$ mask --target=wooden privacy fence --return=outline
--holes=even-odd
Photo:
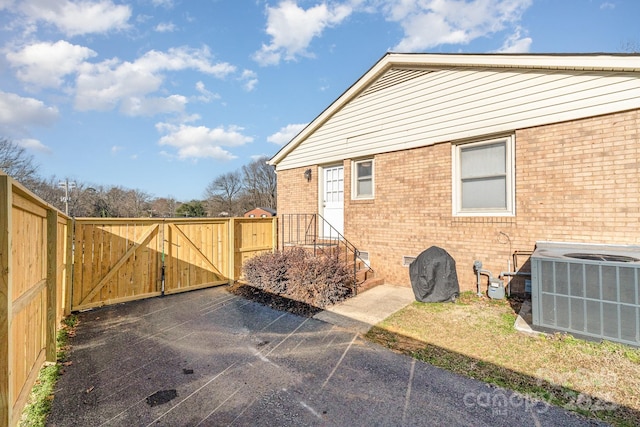
[[[245,260],[263,252],[276,249],[277,221],[273,218],[177,219],[109,219],[83,218],[75,220],[74,247],[75,256],[71,305],[72,310],[80,310],[110,304],[230,283],[240,278],[242,265]]]
[[[0,172],[0,426],[17,424],[30,391],[45,360],[56,361],[56,326],[69,309],[67,282],[70,258],[69,233],[71,229],[69,218],[28,191],[8,176]]]
[[[44,362],[56,362],[56,332],[60,320],[72,311],[159,295],[179,292],[233,282],[241,277],[242,265],[246,259],[277,248],[276,218],[178,219],[71,219],[27,190],[0,170],[0,427],[17,425],[31,389]]]

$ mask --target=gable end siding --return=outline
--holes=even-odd
[[[392,69],[368,87],[358,98],[361,98],[399,84],[430,73],[432,71],[424,70],[398,69]]]
[[[410,70],[390,69],[358,97],[352,100],[330,118],[278,164],[280,170],[419,147],[442,142],[472,138],[529,127],[572,120],[640,107],[640,79],[637,73],[611,72],[577,72],[481,68],[431,71],[420,73]]]

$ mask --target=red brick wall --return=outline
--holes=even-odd
[[[456,261],[459,280],[462,290],[475,290],[476,278],[473,268],[473,260],[480,260],[494,275],[507,270],[513,251],[532,251],[537,240],[604,243],[640,244],[640,110],[516,131],[516,217],[452,217],[451,143],[375,155],[375,199],[370,201],[350,200],[350,160],[345,160],[345,236],[361,250],[369,251],[372,269],[388,283],[410,286],[409,269],[401,265],[403,255],[415,256],[432,245],[440,246],[449,252]],[[278,172],[278,213],[306,212],[317,205],[317,167],[313,167],[313,182],[307,183],[303,175],[305,168]],[[520,265],[527,261],[525,256],[517,258]],[[520,280],[515,291],[521,291],[522,284]]]
[[[306,167],[280,171],[277,172],[277,208],[279,239],[279,246],[282,247],[282,239],[283,221],[287,221],[286,232],[295,234],[300,233],[304,234],[304,224],[299,231],[290,228],[296,224],[291,222],[286,216],[293,214],[312,214],[317,213],[318,205],[318,166]],[[304,172],[311,168],[311,180],[307,181]],[[289,240],[289,235],[284,240]]]

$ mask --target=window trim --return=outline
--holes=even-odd
[[[507,135],[478,141],[452,144],[452,215],[455,217],[483,217],[494,216],[511,217],[515,216],[516,211],[515,206],[515,135]],[[501,142],[505,142],[506,153],[505,157],[506,181],[506,209],[462,209],[462,196],[461,161],[461,153],[462,149],[467,148],[495,144]]]
[[[352,184],[351,199],[354,200],[371,200],[375,198],[375,163],[374,158],[366,158],[364,159],[353,160],[351,164],[351,180]],[[358,182],[357,165],[365,162],[371,162],[371,194],[363,195],[357,195]]]

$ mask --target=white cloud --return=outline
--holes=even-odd
[[[45,145],[38,140],[30,138],[25,138],[16,140],[15,139],[16,144],[28,150],[41,152],[47,154],[52,152],[51,148]]]
[[[235,71],[235,67],[227,63],[212,63],[208,48],[194,49],[183,47],[170,49],[166,52],[150,51],[133,62],[123,62],[115,58],[95,64],[86,63],[81,66],[77,81],[77,89],[75,105],[78,110],[98,110],[103,111],[115,108],[120,104],[122,111],[128,114],[154,111],[158,113],[181,111],[180,105],[186,103],[185,98],[174,96],[163,98],[154,98],[152,102],[142,101],[146,97],[160,89],[164,81],[164,72],[192,69],[221,78]]]
[[[163,52],[152,50],[148,52],[136,61],[135,66],[154,71],[159,71],[164,70],[175,71],[187,69],[192,69],[221,78],[235,71],[235,67],[227,63],[222,62],[215,64],[211,62],[211,55],[208,48],[194,49],[186,47],[180,47],[178,48],[170,48],[167,52]]]
[[[15,0],[0,0],[0,10],[2,10],[7,9],[13,5],[14,1]]]
[[[165,32],[172,32],[176,30],[176,28],[175,24],[168,22],[170,23],[160,23],[155,27],[155,31],[158,32],[164,33]]]
[[[267,137],[267,141],[275,144],[282,145],[286,144],[290,141],[303,129],[308,125],[306,124],[290,124],[280,129],[278,132],[277,132]]]
[[[498,53],[525,53],[529,52],[532,43],[532,39],[528,37],[521,37],[521,30],[517,28],[516,32],[511,35],[506,39],[501,48],[496,51]]]
[[[260,65],[276,65],[283,59],[289,61],[293,60],[300,56],[313,56],[306,50],[314,38],[320,36],[325,29],[339,24],[353,12],[352,8],[346,4],[329,5],[322,3],[305,10],[297,5],[295,1],[289,0],[284,0],[274,7],[267,7],[267,25],[266,32],[271,38],[271,42],[267,45],[263,44],[260,50],[254,53],[253,57]]]
[[[137,14],[135,18],[135,21],[138,23],[143,24],[153,19],[153,16],[149,15],[141,14]]]
[[[207,103],[211,102],[214,99],[220,99],[220,95],[214,93],[206,89],[205,85],[202,81],[198,81],[195,86],[196,90],[201,94],[197,98],[197,100]]]
[[[121,104],[120,109],[121,112],[129,116],[151,116],[163,113],[179,113],[184,111],[187,103],[188,103],[187,98],[181,95],[171,95],[167,97],[150,97],[146,98],[142,97],[129,97],[124,99]]]
[[[40,87],[61,87],[65,76],[74,73],[86,59],[98,55],[94,51],[86,47],[71,44],[63,40],[54,43],[48,42],[35,43],[24,47],[17,51],[6,53],[7,59],[13,68],[17,69],[16,75],[23,82]]]
[[[404,38],[395,46],[393,50],[403,52],[411,52],[420,51],[444,44],[466,44],[477,38],[489,35],[503,30],[510,25],[517,24],[525,10],[532,4],[532,0],[434,0],[430,1],[408,0],[381,0],[380,4],[387,20],[399,23],[404,31]]]
[[[279,64],[282,60],[291,61],[303,56],[314,56],[308,49],[314,39],[321,36],[326,29],[340,24],[354,12],[382,13],[388,21],[399,24],[404,32],[404,36],[392,50],[403,52],[417,52],[445,44],[467,44],[480,37],[486,37],[517,25],[521,19],[522,15],[532,4],[533,0],[347,0],[340,2],[323,2],[304,10],[293,0],[282,0],[275,6],[266,6],[267,17],[266,32],[270,37],[270,42],[253,54],[253,59],[263,66]],[[513,40],[511,45],[504,49],[524,50],[531,41],[524,38],[517,43]]]
[[[28,134],[27,128],[33,126],[50,126],[58,119],[59,115],[57,108],[53,107],[48,107],[41,101],[33,98],[23,97],[12,93],[8,93],[0,91],[0,134],[9,137]]]
[[[242,73],[240,79],[240,80],[244,82],[243,86],[246,91],[250,92],[255,89],[255,87],[258,83],[258,81],[257,74],[253,71],[245,69]]]
[[[600,5],[600,9],[615,9],[615,4],[610,2],[605,2]]]
[[[174,5],[174,0],[152,0],[152,4],[157,7],[160,6],[162,6],[166,8],[172,8]]]
[[[242,134],[243,128],[236,126],[228,126],[226,129],[222,126],[215,128],[210,128],[203,126],[174,125],[169,123],[158,123],[156,126],[157,130],[165,135],[160,138],[159,145],[166,145],[177,149],[177,155],[180,160],[188,159],[211,158],[219,160],[230,160],[237,157],[222,147],[233,147],[240,146],[253,141],[253,138]]]
[[[109,0],[79,0],[75,1],[69,0],[24,0],[17,4],[21,12],[31,21],[43,21],[56,27],[66,35],[71,36],[95,33],[104,33],[114,30],[121,30],[128,27],[128,21],[132,13],[131,7],[127,5],[118,5]]]

